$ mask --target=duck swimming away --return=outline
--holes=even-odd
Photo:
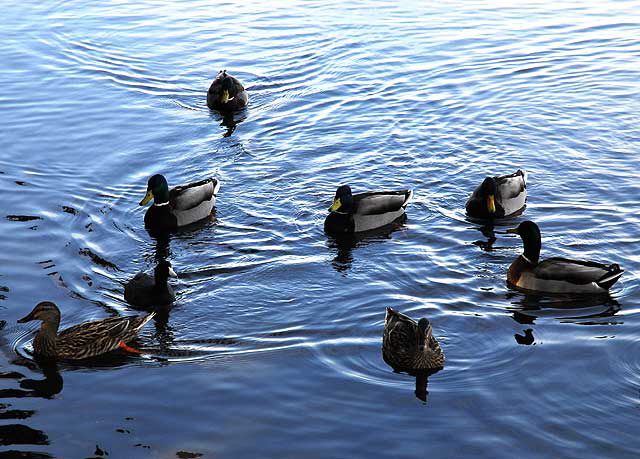
[[[425,318],[421,318],[418,322],[407,316],[387,307],[384,326],[382,350],[384,361],[396,370],[400,371],[431,370],[444,368],[445,356],[437,340],[433,335],[430,322]]]
[[[172,288],[168,283],[168,277],[178,277],[168,260],[161,260],[157,265],[152,276],[143,272],[138,273],[125,285],[124,294],[125,301],[132,305],[147,308],[163,306],[169,305],[175,301],[175,293]]]

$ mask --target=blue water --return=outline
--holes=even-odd
[[[637,458],[640,399],[639,281],[640,263],[640,83],[639,2],[538,2],[521,5],[478,2],[225,2],[26,2],[4,6],[0,66],[0,186],[3,201],[0,226],[0,366],[0,457],[69,457],[362,458],[380,457],[535,458]],[[627,270],[608,297],[567,301],[524,295],[505,286],[507,267],[521,251],[521,240],[498,232],[493,243],[463,214],[467,194],[487,175],[511,173],[521,167],[529,172],[527,211],[509,224],[532,218],[542,228],[544,257],[556,255],[618,263]],[[138,271],[153,269],[156,253],[167,255],[179,275],[175,308],[145,328],[136,344],[146,355],[110,355],[88,365],[59,364],[55,369],[41,369],[28,353],[36,323],[15,324],[40,300],[56,301],[63,313],[62,327],[106,316],[136,314],[123,300],[123,284]],[[138,206],[149,176],[159,171],[174,185],[215,175],[222,182],[214,220],[174,236],[167,247],[150,238],[143,226],[144,209]],[[415,192],[404,225],[342,247],[323,233],[322,223],[337,186],[347,182],[357,191],[412,188]],[[415,379],[387,368],[380,354],[385,306],[430,319],[447,359],[445,369],[429,377],[426,403],[415,396]],[[230,121],[206,109],[206,90],[219,69],[227,69],[249,88],[250,107]]]

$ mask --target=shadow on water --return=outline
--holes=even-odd
[[[225,128],[225,132],[223,133],[223,137],[230,137],[234,132],[238,124],[244,121],[247,117],[247,113],[246,108],[236,113],[224,113],[224,114],[212,111],[211,112],[211,117],[217,121],[220,121],[220,127]]]
[[[535,325],[535,321],[539,318],[548,318],[583,325],[621,324],[622,320],[593,320],[613,317],[621,308],[621,304],[607,293],[598,295],[558,295],[554,296],[528,293],[509,292],[504,296],[513,305],[507,309],[512,313],[512,318],[518,323],[524,325]],[[527,345],[535,344],[534,329],[530,327],[523,329],[523,334],[515,334],[514,338],[518,344]]]
[[[152,237],[156,242],[155,254],[156,262],[167,258],[170,254],[170,243],[172,238],[181,239],[190,239],[197,236],[198,232],[209,226],[215,226],[217,221],[216,208],[214,207],[208,216],[200,220],[179,228],[171,233],[154,231],[149,228],[145,228],[150,237]]]
[[[406,222],[407,216],[404,214],[391,224],[384,227],[364,232],[340,235],[335,236],[327,234],[328,240],[328,248],[335,252],[335,256],[331,261],[333,268],[339,272],[344,272],[350,269],[354,260],[352,250],[358,247],[363,247],[375,242],[380,242],[391,239],[391,234],[400,228]]]
[[[440,371],[442,369],[426,370],[402,371],[391,367],[396,374],[405,373],[415,378],[415,382],[414,395],[420,400],[425,403],[427,403],[428,395],[428,378],[432,375]]]
[[[481,248],[482,250],[489,251],[493,250],[493,244],[495,243],[496,239],[494,231],[494,226],[491,224],[486,224],[480,227],[475,227],[475,229],[478,229],[487,240],[482,239],[477,241],[474,241],[473,244]]]
[[[14,363],[25,366],[34,371],[42,371],[44,379],[31,379],[16,371],[0,373],[0,379],[13,380],[17,381],[21,389],[13,388],[6,388],[0,389],[0,399],[14,399],[32,397],[38,397],[46,399],[50,399],[63,390],[63,379],[58,370],[55,359],[38,358],[33,361],[19,357]],[[41,446],[50,444],[48,436],[45,432],[31,427],[23,423],[15,423],[0,426],[0,445],[4,446],[25,445]],[[12,403],[0,403],[0,419],[9,420],[27,420],[37,412],[34,410],[11,409]],[[54,457],[46,453],[13,450],[0,453],[0,457],[43,458]]]

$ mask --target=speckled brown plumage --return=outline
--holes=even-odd
[[[409,317],[387,307],[384,327],[382,351],[385,362],[395,369],[401,371],[424,370],[432,370],[443,368],[445,360],[444,354],[436,338],[432,335],[430,323],[424,341],[425,345],[421,349],[418,323]]]
[[[64,359],[84,359],[105,353],[117,349],[121,341],[125,343],[134,339],[142,327],[156,314],[154,313],[144,316],[115,317],[79,324],[66,329],[57,334],[58,327],[60,322],[60,311],[53,302],[40,302],[31,313],[18,321],[20,323],[36,320],[41,320],[42,324],[33,341],[34,354]]]

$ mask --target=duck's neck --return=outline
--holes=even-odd
[[[339,209],[338,208],[339,213],[350,214],[351,214],[355,213],[354,204],[352,195],[344,195],[346,196],[341,197],[341,205]]]
[[[34,339],[33,345],[35,353],[38,354],[48,356],[55,356],[57,349],[56,344],[58,327],[59,327],[59,320],[54,320],[44,321]]]
[[[159,190],[155,191],[154,192],[154,206],[164,206],[168,204],[169,202],[169,191],[166,187]]]
[[[531,264],[535,265],[538,263],[540,254],[541,247],[541,243],[540,239],[525,239],[523,241],[524,249],[523,258]]]

